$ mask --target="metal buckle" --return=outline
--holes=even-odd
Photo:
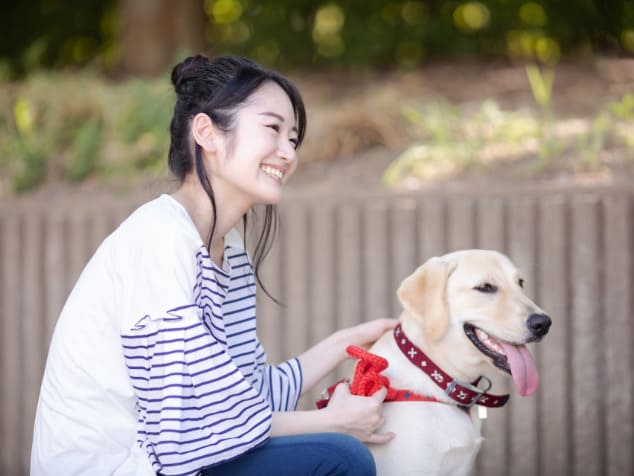
[[[476,394],[469,403],[462,403],[459,405],[469,409],[477,404],[481,396],[486,393],[491,389],[492,385],[491,380],[486,377],[482,376],[478,379],[478,383],[483,379],[486,381],[487,385],[485,389],[480,389],[479,387],[468,384],[464,384],[454,381],[450,382],[445,391],[445,393],[448,397],[453,398],[451,394],[457,385],[459,385],[472,392]]]

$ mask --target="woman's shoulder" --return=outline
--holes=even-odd
[[[140,206],[126,219],[120,225],[116,232],[133,238],[136,236],[161,240],[167,238],[178,238],[201,241],[195,227],[184,208],[171,196],[164,194]]]
[[[198,249],[202,244],[202,240],[187,213],[178,202],[168,195],[162,195],[141,205],[126,218],[106,240],[108,246],[124,258],[127,254],[131,258],[139,259],[143,256],[151,256],[157,253],[173,255],[183,252],[190,254],[194,250]]]

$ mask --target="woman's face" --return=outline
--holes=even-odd
[[[297,132],[293,108],[289,98],[282,88],[274,82],[268,81],[260,86],[237,112],[234,130],[228,133],[219,133],[217,144],[217,159],[214,163],[210,176],[215,192],[220,198],[222,193],[235,204],[248,208],[256,204],[274,204],[280,202],[282,187],[295,170],[297,165],[296,145],[297,141]]]

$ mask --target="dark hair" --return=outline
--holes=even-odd
[[[199,113],[205,113],[210,117],[216,127],[225,132],[231,132],[235,124],[235,120],[238,110],[257,89],[266,81],[274,81],[287,94],[294,111],[297,130],[297,148],[302,143],[306,128],[306,115],[303,101],[297,88],[286,78],[275,71],[266,69],[247,58],[236,56],[222,56],[211,59],[201,54],[188,57],[172,69],[171,79],[177,96],[170,128],[171,139],[168,162],[171,172],[182,182],[189,173],[195,170],[200,181],[211,202],[213,218],[206,245],[209,250],[215,230],[215,218],[217,214],[215,195],[202,163],[201,148],[197,143],[193,147],[194,153],[192,158],[191,121]],[[269,252],[278,229],[278,215],[275,205],[266,205],[264,219],[261,231],[253,253],[253,260],[256,279],[266,294],[270,296],[259,277],[259,269],[263,260]],[[243,217],[245,243],[247,234],[247,213]]]

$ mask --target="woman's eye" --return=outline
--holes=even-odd
[[[524,279],[521,279],[521,277],[518,281],[518,285],[523,288],[524,286]]]
[[[484,293],[493,293],[497,292],[498,288],[494,285],[489,283],[484,283],[473,288],[476,289],[474,290]]]
[[[276,132],[279,132],[280,130],[280,126],[276,124],[266,126],[272,129]]]

